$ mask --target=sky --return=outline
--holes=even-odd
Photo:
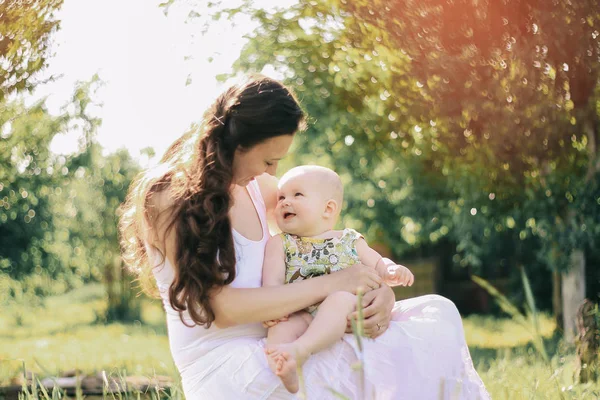
[[[93,112],[103,120],[97,135],[98,140],[108,153],[125,146],[135,158],[139,158],[141,148],[153,147],[158,155],[192,123],[200,119],[204,111],[224,88],[214,76],[231,71],[231,65],[238,57],[245,41],[243,35],[251,32],[255,25],[247,16],[240,17],[234,27],[228,22],[213,26],[205,36],[201,36],[199,24],[185,23],[189,9],[184,7],[185,1],[181,0],[165,15],[157,0],[66,0],[57,17],[61,20],[61,27],[52,40],[52,56],[44,75],[60,76],[56,81],[39,86],[31,99],[46,97],[50,112],[58,112],[72,94],[77,81],[88,81],[96,72],[104,83],[93,98],[103,106]],[[57,135],[51,149],[58,153],[67,153],[75,150],[77,145],[77,133]],[[258,0],[257,5],[268,7],[284,5],[292,0]],[[277,78],[273,71],[262,71]],[[235,0],[224,0],[229,4]],[[192,83],[186,85],[189,77]]]

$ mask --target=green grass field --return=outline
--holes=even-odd
[[[143,304],[143,323],[96,325],[96,316],[105,308],[104,291],[100,285],[83,287],[66,295],[46,299],[44,307],[32,308],[22,305],[5,308],[0,314],[0,386],[18,383],[24,367],[40,376],[56,375],[64,371],[78,369],[85,373],[103,371],[113,375],[171,376],[176,380],[177,373],[171,360],[162,311],[157,301],[145,300]],[[552,359],[550,364],[545,363],[531,345],[532,334],[512,320],[481,316],[472,316],[464,318],[464,328],[474,362],[493,399],[600,399],[600,384],[576,385],[573,380],[574,349],[564,346],[556,334],[554,322],[549,316],[540,315],[541,331]]]

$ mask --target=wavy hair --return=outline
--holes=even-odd
[[[131,184],[127,198],[120,208],[119,230],[123,258],[132,271],[136,273],[146,291],[155,295],[151,270],[164,262],[166,256],[159,248],[148,243],[148,234],[157,228],[158,212],[152,205],[152,198],[155,194],[167,191],[169,207],[159,212],[168,214],[166,232],[174,230],[175,242],[174,279],[169,288],[169,298],[172,308],[178,312],[184,325],[183,312],[187,310],[194,324],[210,327],[216,317],[209,301],[213,290],[231,283],[235,277],[235,256],[229,211],[232,204],[230,189],[233,182],[232,162],[236,148],[246,150],[273,137],[293,134],[304,127],[305,115],[292,92],[278,81],[255,74],[240,84],[232,86],[220,95],[204,115],[201,124],[187,132],[171,145],[157,167],[141,173]],[[160,262],[147,253],[154,250],[161,256]]]

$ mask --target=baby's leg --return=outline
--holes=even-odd
[[[355,309],[356,296],[348,292],[335,292],[327,297],[319,307],[316,316],[302,335],[292,343],[276,345],[271,348],[269,355],[274,356],[277,361],[275,373],[279,376],[287,390],[293,393],[298,391],[298,385],[297,368],[303,365],[307,358],[312,354],[328,347],[340,340],[345,331],[347,323],[347,315]]]
[[[280,322],[274,326],[268,329],[267,340],[267,347],[278,344],[287,343],[291,343],[301,336],[307,329],[312,319],[311,315],[305,311],[300,311],[290,315],[287,321]]]
[[[277,347],[277,345],[292,343],[305,332],[313,317],[305,311],[300,311],[290,315],[287,321],[280,322],[276,325],[268,329],[267,340],[267,344],[265,351],[270,369],[279,377],[282,362],[280,352]],[[285,377],[280,376],[280,378],[285,387],[292,390],[298,391],[298,381],[297,377]]]
[[[347,292],[335,292],[328,296],[318,308],[317,314],[306,330],[293,344],[305,351],[307,356],[329,347],[342,338],[347,326],[347,316],[355,309],[357,299],[354,294]],[[304,362],[305,358],[300,361]]]

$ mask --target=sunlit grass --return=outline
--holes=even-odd
[[[574,383],[573,379],[574,367],[574,355],[553,357],[550,369],[541,361],[539,357],[531,352],[524,351],[514,356],[511,352],[500,353],[498,358],[492,360],[489,369],[479,372],[489,392],[494,400],[525,399],[596,399],[600,397],[600,385],[593,383],[583,385]]]
[[[55,374],[59,372],[74,369],[90,372],[97,370],[111,370],[116,367],[127,370],[129,374],[144,375],[172,373],[172,365],[167,338],[162,335],[158,335],[149,328],[114,324],[106,327],[85,326],[77,327],[67,332],[24,338],[3,338],[0,348],[0,358],[7,360],[24,360],[27,368],[39,374]],[[15,362],[10,370],[16,374],[21,367],[20,362]],[[8,375],[2,377],[2,382],[6,381]]]
[[[145,300],[143,304],[143,321],[136,321],[130,324],[112,324],[108,325],[96,324],[97,317],[106,306],[103,289],[98,285],[91,285],[65,295],[46,299],[43,307],[33,308],[24,305],[11,307],[0,315],[0,385],[6,385],[22,374],[23,361],[28,370],[42,376],[52,375],[56,376],[65,371],[77,369],[85,373],[92,373],[103,370],[109,371],[126,371],[128,375],[152,376],[156,374],[176,376],[176,371],[169,351],[163,312],[158,301]]]
[[[79,369],[84,375],[104,371],[115,376],[141,376],[168,375],[177,383],[177,373],[170,355],[163,312],[158,301],[143,300],[142,321],[126,324],[97,324],[96,319],[106,306],[103,288],[93,284],[67,294],[45,300],[43,307],[13,306],[3,309],[0,315],[0,386],[22,382],[23,364],[38,377],[56,376],[65,371]],[[573,380],[574,364],[574,349],[562,344],[555,333],[555,322],[549,314],[539,314],[540,333],[547,345],[551,356],[550,365],[544,362],[532,344],[532,333],[511,318],[497,318],[490,316],[471,316],[464,318],[465,335],[476,367],[493,399],[561,399],[600,398],[600,384],[575,385]]]
[[[484,316],[474,315],[464,319],[464,326],[467,342],[471,347],[500,349],[505,348],[510,348],[523,345],[531,340],[531,332],[515,321],[511,319],[505,318],[501,319],[489,316]],[[541,314],[540,319],[541,333],[544,338],[551,338],[556,330],[556,324],[553,318],[546,314]]]

